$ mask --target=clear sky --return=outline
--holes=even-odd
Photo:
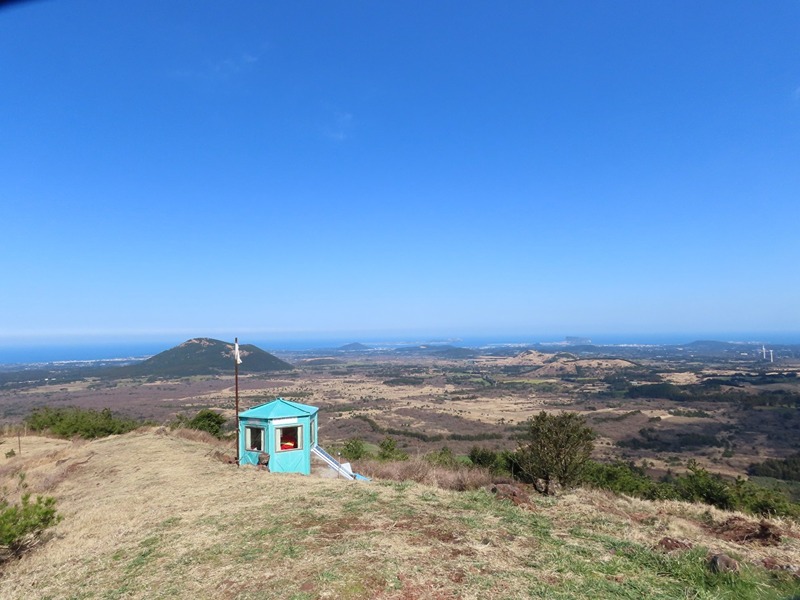
[[[0,11],[0,343],[99,336],[281,336],[329,334],[526,335],[530,336],[704,332],[800,333],[800,1],[383,2],[227,0],[223,2],[64,0],[12,3]]]

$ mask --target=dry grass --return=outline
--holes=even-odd
[[[360,473],[372,478],[397,481],[411,481],[448,490],[460,491],[475,490],[489,485],[493,480],[491,473],[484,469],[461,466],[454,468],[445,468],[434,465],[421,457],[412,457],[405,461],[385,462],[374,460],[363,460],[358,462],[357,469]]]
[[[470,436],[492,434],[494,439],[477,442],[496,450],[514,448],[515,427],[542,410],[588,410],[589,405],[614,417],[640,409],[640,417],[596,424],[603,443],[597,447],[597,459],[650,460],[662,471],[677,468],[673,461],[695,459],[711,471],[733,476],[742,475],[750,463],[791,453],[792,439],[779,416],[771,411],[738,411],[724,404],[710,408],[697,405],[713,413],[709,419],[685,419],[669,415],[668,409],[687,406],[667,401],[624,400],[617,403],[595,398],[582,403],[581,395],[606,386],[598,381],[579,384],[533,372],[534,367],[578,366],[598,375],[630,366],[627,361],[614,359],[553,359],[552,355],[529,353],[521,357],[501,358],[484,357],[475,361],[443,361],[411,357],[400,359],[359,357],[346,365],[346,372],[307,367],[290,375],[240,377],[241,408],[245,409],[281,395],[320,407],[320,427],[328,444],[356,437],[377,445],[385,436],[385,429],[444,436],[442,442],[393,433],[404,451],[425,453],[440,448],[444,441],[456,454],[466,454],[476,441],[446,439],[453,432]],[[130,380],[112,382],[84,381],[64,389],[51,386],[0,392],[0,414],[12,419],[28,413],[33,405],[74,406],[97,409],[109,407],[116,413],[168,423],[176,413],[190,416],[200,408],[211,407],[233,420],[234,394],[233,377],[221,376],[144,383]],[[652,427],[669,439],[689,428],[714,436],[722,429],[735,447],[735,456],[727,456],[723,447],[681,450],[679,443],[661,459],[651,450],[622,449],[613,444],[635,436],[644,427]],[[386,385],[382,382],[398,374],[425,378],[424,385]],[[665,380],[685,383],[699,375],[688,371],[664,374]],[[710,368],[702,372],[702,378],[731,372]],[[510,375],[502,370],[520,363],[523,373]],[[357,414],[370,417],[377,427],[355,418]],[[494,386],[473,372],[477,369],[491,378]]]
[[[55,529],[53,537],[21,560],[4,565],[2,598],[281,598],[306,599],[518,598],[645,597],[666,600],[678,597],[782,598],[793,583],[756,566],[767,557],[779,564],[800,564],[800,542],[796,523],[778,522],[784,533],[779,547],[760,547],[717,538],[708,524],[723,523],[731,514],[678,503],[653,503],[582,490],[559,498],[534,497],[528,509],[497,501],[483,490],[454,492],[411,482],[377,481],[367,484],[295,475],[284,475],[226,465],[214,458],[219,447],[162,431],[149,430],[28,454],[17,461],[33,492],[46,491],[55,496],[64,519]],[[740,582],[708,579],[703,566],[706,550],[729,552],[745,563]],[[705,547],[676,556],[665,556],[650,549],[665,534]],[[15,475],[8,469],[1,484],[13,485]],[[425,472],[419,464],[407,463],[412,475]]]
[[[184,428],[180,428],[170,431],[165,428],[161,427],[153,430],[160,435],[164,435],[169,434],[173,436],[192,441],[199,442],[216,447],[220,449],[232,449],[234,444],[230,441],[222,440],[207,432],[195,429]]]

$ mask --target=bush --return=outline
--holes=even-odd
[[[0,555],[0,560],[13,556],[18,557],[27,549],[33,545],[41,532],[59,522],[62,517],[57,514],[55,507],[55,498],[38,496],[35,502],[30,502],[31,493],[24,493],[21,498],[20,504],[10,504],[4,496],[0,501],[0,546],[9,556]]]
[[[404,377],[397,377],[393,378],[383,381],[383,384],[389,386],[407,386],[424,385],[425,379],[421,377],[410,377],[406,376]]]
[[[491,449],[475,446],[473,446],[469,452],[468,457],[474,467],[486,469],[494,475],[514,476],[522,471],[516,459],[515,453],[505,450],[498,452]]]
[[[140,423],[132,419],[115,417],[109,408],[99,411],[72,407],[68,408],[53,408],[46,407],[34,409],[26,419],[28,426],[34,431],[48,431],[55,435],[67,438],[77,436],[87,439],[91,439],[126,433],[139,427]]]
[[[610,464],[591,461],[587,461],[586,467],[583,474],[582,482],[591,487],[608,490],[618,494],[622,494],[651,500],[662,499],[674,499],[677,495],[674,489],[666,483],[658,483],[648,476],[644,469],[636,466],[632,463],[616,462]]]
[[[677,401],[683,400],[687,397],[682,388],[674,384],[661,382],[663,383],[658,383],[635,386],[628,388],[627,396],[631,398],[650,398],[665,399]]]
[[[366,456],[367,452],[365,443],[360,439],[356,438],[352,438],[347,440],[341,450],[341,455],[345,458],[351,461],[359,460]]]
[[[485,433],[471,434],[451,434],[447,436],[448,439],[454,441],[476,441],[499,440],[503,438],[502,434],[495,432],[483,432]]]
[[[379,445],[380,450],[377,458],[382,461],[404,461],[408,459],[408,454],[398,449],[395,440],[387,436]]]
[[[594,447],[595,432],[586,425],[584,417],[575,413],[563,413],[553,416],[543,411],[536,416],[529,419],[523,441],[515,454],[515,458],[524,476],[532,482],[539,492],[550,493],[552,484],[556,482],[565,487],[575,486],[580,480],[582,473]]]
[[[205,431],[219,438],[222,434],[222,427],[227,419],[223,416],[215,412],[208,409],[202,409],[190,420],[185,424],[188,428]]]
[[[497,461],[498,453],[490,449],[476,446],[473,446],[470,451],[468,456],[473,465],[490,469],[494,467]]]
[[[444,446],[438,451],[432,452],[426,455],[425,458],[429,463],[433,465],[451,469],[457,467],[458,463],[456,457],[448,447]]]
[[[687,465],[689,472],[676,478],[673,484],[676,490],[679,499],[691,502],[699,502],[715,506],[720,509],[731,510],[737,508],[732,490],[721,477],[710,473],[698,465],[693,459]]]
[[[746,480],[738,478],[733,486],[733,493],[735,504],[740,510],[765,517],[774,516],[783,516],[800,517],[800,506],[790,500],[786,494],[776,490],[763,487]]]
[[[785,480],[796,481],[800,481],[800,453],[783,459],[768,459],[761,463],[754,463],[749,466],[747,470],[748,474],[752,476],[762,476]]]
[[[677,477],[669,475],[658,483],[649,477],[644,469],[629,463],[618,462],[610,464],[588,461],[582,481],[588,486],[651,500],[664,499],[674,499],[711,505],[724,510],[738,510],[762,516],[800,516],[800,506],[794,503],[781,491],[766,488],[740,478],[733,482],[727,480],[702,468],[691,459],[687,466],[690,471]]]

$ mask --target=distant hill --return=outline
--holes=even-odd
[[[499,360],[496,364],[510,366],[516,366],[533,367],[531,373],[541,377],[551,377],[576,376],[579,372],[587,376],[603,376],[623,370],[635,368],[636,364],[628,360],[612,358],[580,358],[571,352],[560,352],[553,354],[542,353],[535,350],[526,350],[516,356]]]
[[[194,338],[166,351],[160,353],[140,363],[106,371],[116,376],[181,377],[196,375],[209,375],[234,371],[233,352],[233,344],[209,338]],[[251,344],[245,344],[239,346],[242,363],[239,367],[240,373],[249,373],[291,370],[292,365]]]
[[[366,351],[372,349],[371,347],[357,342],[347,344],[339,347],[338,350],[348,352]]]
[[[553,354],[543,353],[536,350],[530,349],[502,361],[503,364],[512,365],[525,365],[540,366],[545,364],[553,359]]]

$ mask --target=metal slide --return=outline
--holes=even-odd
[[[318,444],[311,448],[311,452],[326,463],[333,470],[346,479],[351,480],[369,481],[368,478],[356,473],[353,473],[350,467],[349,463],[341,464],[321,447]]]

